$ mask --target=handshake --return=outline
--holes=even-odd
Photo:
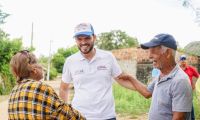
[[[146,85],[145,85],[134,77],[135,76],[131,76],[130,74],[123,73],[119,75],[115,80],[122,86],[129,89],[138,91],[138,92],[146,98],[150,98],[152,95],[152,93],[147,89]]]

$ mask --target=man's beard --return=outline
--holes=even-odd
[[[94,44],[93,42],[90,46],[89,44],[90,47],[88,51],[83,51],[82,52],[81,47],[78,47],[82,54],[86,54],[90,53],[93,49],[94,48]]]

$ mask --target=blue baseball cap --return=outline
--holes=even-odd
[[[181,55],[180,57],[180,61],[182,61],[186,60],[186,55]]]
[[[141,43],[141,48],[146,49],[147,49],[161,45],[171,48],[175,50],[177,50],[177,45],[175,40],[173,36],[169,34],[165,34],[161,33],[163,34],[159,34],[155,36],[152,40],[146,43],[142,44]]]
[[[74,37],[76,37],[82,35],[86,36],[90,36],[94,34],[94,30],[91,24],[89,23],[82,23],[78,24],[75,28],[74,33]]]

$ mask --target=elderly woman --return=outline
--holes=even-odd
[[[74,109],[68,104],[64,103],[50,86],[40,81],[43,77],[43,72],[42,68],[37,62],[35,55],[31,53],[28,51],[24,50],[17,53],[13,56],[10,62],[10,64],[11,70],[17,81],[17,84],[13,89],[10,95],[9,100],[9,105],[8,109],[9,119],[13,120],[15,119],[19,120],[23,119],[35,119],[39,120],[43,119],[52,120],[69,120],[67,119],[74,120],[83,120],[85,119],[78,111]]]

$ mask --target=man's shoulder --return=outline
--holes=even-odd
[[[176,75],[174,76],[181,79],[183,78],[187,78],[189,76],[179,67]]]
[[[180,82],[180,81],[184,80],[188,80],[189,78],[187,74],[178,66],[176,69],[178,70],[174,71],[175,72],[171,75],[174,76],[172,78],[174,83]]]
[[[77,59],[80,59],[80,55],[81,57],[80,52],[76,52],[76,53],[71,55],[66,58],[66,61],[73,61]]]
[[[180,68],[178,68],[177,72],[173,78],[173,82],[172,80],[173,84],[189,84],[189,80],[190,82],[188,75]]]

